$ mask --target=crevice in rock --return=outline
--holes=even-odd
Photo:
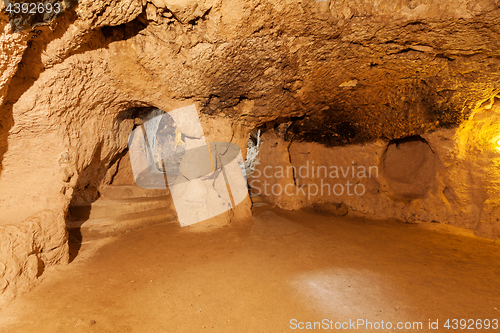
[[[188,24],[193,25],[197,25],[200,20],[206,20],[206,19],[210,12],[212,8],[209,8],[208,10],[199,17],[196,18],[189,21],[188,20]],[[177,17],[176,19],[178,20]],[[175,15],[174,16],[175,18]]]
[[[100,28],[100,31],[106,40],[104,44],[100,47],[96,47],[95,49],[100,48],[106,48],[110,43],[129,39],[135,36],[148,27],[148,22],[145,18],[145,14],[144,12],[136,18],[130,22],[115,26],[104,26]],[[91,48],[85,51],[90,51],[93,49]]]
[[[9,107],[3,106],[1,107],[5,108],[3,113],[0,117],[0,177],[3,169],[3,158],[5,154],[8,150],[8,138],[9,132],[13,125],[14,121],[12,111],[12,105]]]
[[[121,162],[122,164],[122,159],[128,152],[128,148],[123,151],[119,153],[114,157],[112,159],[109,163],[109,166],[111,166],[115,164],[116,162],[117,166],[115,172],[111,175],[109,180],[111,184],[112,183],[119,170],[120,166]]]
[[[36,276],[37,278],[41,276],[44,273],[45,269],[45,264],[43,260],[39,257],[37,255],[38,263],[38,270]]]
[[[70,204],[75,204],[90,203],[97,200],[99,197],[98,188],[105,174],[106,170],[105,161],[101,160],[101,154],[104,143],[100,141],[94,152],[92,161],[89,164],[78,176],[77,183],[74,190],[73,197]]]
[[[74,11],[68,11],[58,19],[54,29],[48,26],[42,26],[33,30],[33,37],[28,43],[28,47],[24,53],[23,58],[19,64],[18,69],[10,84],[6,99],[5,107],[12,106],[27,89],[32,86],[39,76],[45,69],[45,67],[41,59],[41,55],[52,40],[62,37],[68,28],[76,21],[77,17]]]
[[[293,167],[292,157],[291,155],[290,148],[293,142],[291,141],[289,141],[287,145],[286,149],[288,156],[288,161]],[[294,184],[296,187],[300,186],[297,178],[296,169],[294,168],[292,168],[292,175]]]

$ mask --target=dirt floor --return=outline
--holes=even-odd
[[[437,224],[407,224],[390,221],[371,220],[364,217],[326,217],[309,210],[290,212],[262,207],[256,211],[253,222],[206,232],[193,233],[172,223],[154,226],[108,239],[84,242],[74,261],[67,266],[48,269],[39,286],[0,311],[0,332],[138,332],[142,333],[185,332],[258,332],[335,331],[335,324],[343,332],[445,332],[460,331],[460,322],[448,329],[444,327],[447,319],[490,320],[490,329],[480,328],[478,320],[473,323],[476,332],[496,332],[494,319],[500,319],[500,245],[493,241],[472,236],[466,232]],[[397,330],[398,323],[405,325],[408,329]]]

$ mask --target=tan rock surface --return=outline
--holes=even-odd
[[[429,192],[426,204],[416,200],[409,205],[381,195],[348,204],[362,211],[385,212],[385,216],[400,216],[424,220],[440,217],[441,221],[475,229],[482,235],[498,237],[495,193],[497,189],[495,147],[485,144],[496,130],[496,124],[481,124],[479,119],[464,123],[469,117],[487,112],[484,105],[498,93],[500,2],[484,0],[436,1],[293,1],[225,0],[203,1],[158,0],[152,1],[84,0],[53,21],[29,31],[15,33],[10,30],[3,10],[0,16],[0,188],[0,226],[17,229],[9,237],[33,240],[41,248],[50,247],[54,256],[40,259],[47,265],[65,261],[66,238],[62,221],[70,203],[95,200],[99,186],[105,182],[107,171],[127,146],[128,135],[137,121],[138,107],[156,107],[166,111],[196,103],[208,141],[235,142],[244,150],[250,131],[271,121],[292,122],[283,138],[276,139],[279,150],[273,161],[287,164],[286,149],[313,149],[326,164],[334,146],[347,163],[355,155],[378,164],[388,140],[423,134],[439,159],[437,192]],[[13,295],[36,283],[32,273],[13,273],[0,280],[4,295]],[[14,270],[33,262],[31,249],[20,248],[14,257],[7,246],[0,251],[0,263]],[[281,207],[295,208],[303,199],[290,202],[281,197]],[[373,192],[385,190],[382,181],[366,187]],[[474,126],[485,126],[484,136],[474,135]],[[40,222],[41,234],[31,221],[35,216]],[[13,244],[11,238],[2,237],[0,244]],[[456,129],[430,133],[440,127]],[[25,288],[14,287],[26,280]],[[447,209],[437,206],[446,200]],[[461,164],[447,169],[459,160]]]

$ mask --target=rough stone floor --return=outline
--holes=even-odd
[[[362,217],[330,217],[318,215],[308,210],[289,212],[261,207],[255,213],[253,223],[232,226],[209,232],[189,232],[172,223],[156,225],[108,239],[84,242],[74,261],[67,266],[48,269],[39,286],[0,311],[0,332],[138,332],[142,333],[185,332],[261,332],[336,331],[333,329],[299,330],[315,323],[345,325],[341,332],[371,332],[366,326],[346,327],[346,322],[359,320],[385,326],[373,332],[446,332],[461,331],[443,328],[447,319],[490,319],[490,330],[475,328],[476,332],[493,332],[493,319],[500,319],[500,246],[491,240],[477,238],[463,231],[438,224],[406,224],[393,221],[372,220]],[[395,326],[399,323],[422,323],[422,329],[392,330],[386,328],[388,322]],[[439,330],[428,330],[429,320],[434,323],[438,320]]]

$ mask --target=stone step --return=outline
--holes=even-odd
[[[101,198],[90,204],[71,205],[69,209],[72,217],[76,219],[96,219],[101,218],[116,217],[124,215],[143,212],[147,212],[153,210],[165,208],[169,208],[173,209],[173,201],[171,196],[163,195],[165,196],[131,198],[119,200],[113,200]]]
[[[254,195],[250,195],[251,202],[255,204],[256,203],[260,203],[265,202],[264,198],[260,196]]]
[[[168,188],[159,190],[157,189],[145,189],[137,186],[123,185],[109,185],[107,186],[102,186],[99,191],[102,199],[123,199],[145,197],[155,197],[168,195],[170,192]]]
[[[107,218],[93,219],[74,221],[67,221],[66,226],[71,236],[78,241],[86,241],[90,239],[94,239],[118,235],[127,232],[143,228],[151,225],[163,223],[170,223],[178,221],[176,213],[173,207],[162,208],[143,212],[134,213]]]

